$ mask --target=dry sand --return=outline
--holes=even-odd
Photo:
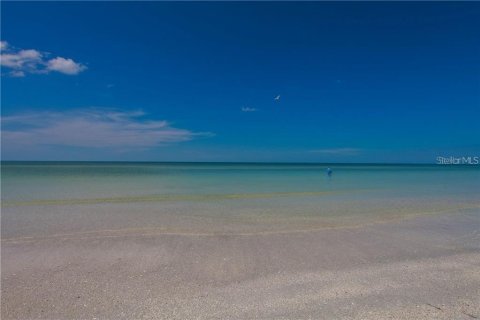
[[[2,319],[278,319],[480,319],[480,213],[477,209],[455,213],[431,215],[364,226],[299,232],[237,234],[231,233],[175,234],[153,229],[122,231],[109,230],[65,235],[44,234],[32,237],[14,236],[3,228],[1,261],[2,297]]]

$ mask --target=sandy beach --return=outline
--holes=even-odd
[[[101,230],[90,232],[37,234],[33,236],[13,235],[2,236],[2,319],[335,319],[480,319],[480,221],[478,208],[456,212],[421,216],[359,226],[303,231],[256,233],[176,233],[148,227],[131,229]]]

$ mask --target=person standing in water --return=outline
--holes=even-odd
[[[326,171],[329,178],[330,177],[331,177],[333,172],[332,169],[328,167]]]

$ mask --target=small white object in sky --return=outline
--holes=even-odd
[[[241,110],[243,112],[256,112],[257,110],[256,108],[246,107],[242,107]]]
[[[279,101],[280,99],[280,95],[277,95],[274,99],[275,101]]]

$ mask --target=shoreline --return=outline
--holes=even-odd
[[[12,243],[41,241],[58,240],[74,240],[91,239],[114,238],[141,237],[172,236],[199,237],[237,237],[262,236],[288,234],[299,234],[315,232],[319,232],[323,230],[337,230],[362,228],[375,225],[392,223],[432,215],[440,215],[448,213],[453,214],[461,214],[465,211],[474,211],[480,209],[479,205],[458,208],[454,210],[450,209],[432,211],[428,212],[420,212],[405,214],[397,216],[391,216],[382,220],[372,221],[356,225],[349,225],[327,226],[315,228],[311,228],[287,230],[279,230],[237,233],[233,232],[207,232],[203,233],[174,231],[162,231],[162,228],[155,227],[114,229],[98,230],[60,234],[55,234],[47,236],[40,236],[4,238],[0,239],[0,243]]]

